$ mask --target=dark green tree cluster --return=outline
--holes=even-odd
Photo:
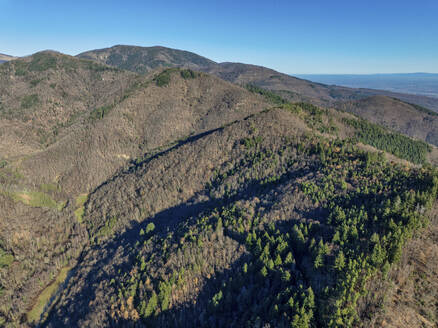
[[[267,99],[268,101],[278,105],[282,105],[288,103],[288,101],[271,91],[266,89],[264,89],[252,84],[246,84],[246,89],[251,92],[254,93],[261,95]]]
[[[180,72],[181,77],[184,79],[193,79],[197,77],[200,74],[190,69],[182,69]]]
[[[162,87],[167,86],[170,82],[172,73],[176,72],[180,70],[179,68],[169,68],[164,70],[160,73],[155,76],[153,80],[156,84],[157,86]],[[184,74],[181,70],[181,76],[186,79],[189,78],[195,77],[194,71],[193,73],[188,72],[191,70],[184,70]]]
[[[344,123],[348,124],[356,129],[356,136],[358,140],[366,144],[368,144],[378,149],[386,151],[396,156],[410,161],[417,164],[424,164],[427,159],[427,153],[431,151],[430,146],[425,142],[418,140],[414,140],[406,136],[393,132],[389,132],[379,126],[360,119],[344,119]]]

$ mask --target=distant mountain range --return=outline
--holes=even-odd
[[[368,88],[386,90],[394,92],[415,94],[419,95],[423,95],[431,97],[438,97],[438,73],[398,73],[396,74],[371,74],[367,75],[347,74],[309,74],[295,75],[301,78],[324,84],[350,87],[355,88]]]
[[[0,53],[0,64],[11,60],[17,58],[15,57],[4,54]]]
[[[293,102],[309,102],[319,106],[334,107],[344,110],[349,111],[400,132],[429,142],[438,146],[438,116],[427,109],[438,111],[438,98],[428,97],[420,95],[405,94],[373,89],[351,88],[340,86],[328,85],[294,77],[260,66],[238,63],[217,63],[206,58],[190,52],[162,47],[143,47],[119,45],[109,48],[89,51],[78,55],[79,58],[88,59],[141,74],[146,74],[159,67],[180,67],[203,71],[240,86],[254,85],[261,88],[269,90],[286,99]]]
[[[145,47],[118,45],[113,47],[89,51],[79,54],[79,58],[95,60],[101,63],[143,74],[147,73],[158,67],[183,67],[202,71],[213,74],[223,79],[239,85],[251,84],[274,91],[291,101],[308,101],[318,105],[332,105],[338,101],[359,99],[376,95],[384,95],[422,106],[433,110],[438,111],[438,99],[426,96],[400,93],[390,91],[359,88],[350,88],[342,86],[328,85],[290,76],[265,67],[239,63],[217,63],[211,60],[191,52],[161,47]]]

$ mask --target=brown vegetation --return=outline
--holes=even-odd
[[[436,164],[437,150],[371,125],[368,141],[377,136],[389,141],[372,146],[357,144],[359,132],[353,115],[304,103],[290,104],[266,92],[240,87],[251,83],[273,90],[289,99],[332,105],[338,96],[327,95],[327,87],[284,76],[260,67],[235,64],[217,64],[199,56],[159,47],[147,50],[120,46],[80,55],[107,64],[133,64],[139,55],[144,62],[140,75],[102,64],[53,52],[43,52],[0,65],[0,308],[0,325],[25,326],[37,321],[42,310],[42,323],[50,327],[128,325],[154,323],[167,327],[191,317],[196,323],[215,326],[212,311],[226,312],[227,291],[221,287],[225,283],[231,286],[232,277],[243,277],[254,258],[251,248],[241,238],[253,224],[261,235],[265,229],[280,239],[281,232],[301,223],[308,227],[315,223],[324,233],[316,237],[328,241],[318,250],[310,238],[299,256],[297,243],[289,241],[294,254],[269,259],[257,274],[248,278],[244,291],[256,284],[263,299],[269,291],[280,288],[274,281],[288,281],[292,272],[294,282],[302,281],[306,289],[297,285],[295,311],[304,325],[309,319],[319,325],[329,314],[315,308],[315,303],[324,307],[321,297],[324,286],[332,287],[335,279],[330,268],[339,245],[330,244],[327,238],[335,228],[327,225],[330,197],[339,197],[381,186],[375,197],[393,197],[388,186],[402,189],[426,174],[419,166],[387,154],[392,163],[384,161],[385,155],[375,148],[410,158],[423,157]],[[413,260],[416,250],[410,254],[413,277],[423,279],[424,287],[404,278],[394,269],[392,274],[408,304],[414,299],[421,304],[410,308],[431,323],[437,318],[430,314],[435,294],[425,292],[435,284],[433,266],[419,267]],[[378,97],[365,102],[370,111],[381,103],[404,111],[398,126],[387,124],[396,130],[417,113],[415,108],[397,100]],[[420,139],[433,138],[434,120],[424,123],[429,114],[422,113],[423,123],[419,119],[404,132]],[[426,235],[425,257],[434,256],[435,235]],[[383,181],[398,174],[410,178],[400,185],[395,178],[387,186]],[[393,118],[393,113],[384,109],[380,123]],[[229,322],[244,320],[236,311]],[[250,322],[261,325],[262,321],[248,314]],[[374,322],[391,322],[383,317],[373,317]],[[192,70],[208,70],[222,78]],[[163,65],[180,66],[185,68],[162,69]],[[268,280],[257,286],[260,274]],[[278,232],[264,227],[270,225],[278,227]],[[418,220],[411,208],[405,210]],[[413,183],[413,190],[424,188]],[[424,135],[429,127],[432,134]]]

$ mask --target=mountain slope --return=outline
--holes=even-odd
[[[198,70],[202,70],[210,66],[214,66],[216,63],[208,59],[187,51],[172,49],[158,46],[152,47],[142,47],[117,45],[110,48],[88,51],[77,55],[77,57],[96,61],[123,69],[143,74],[147,73],[159,67],[183,67]]]
[[[51,144],[62,136],[64,132],[74,125],[81,115],[95,108],[113,103],[127,89],[135,83],[137,78],[135,74],[111,67],[49,51],[38,53],[32,56],[11,61],[0,66],[0,116],[7,140],[19,140],[19,147],[3,142],[1,149],[3,157],[18,155],[25,147],[30,152],[39,150]]]
[[[419,109],[418,106],[408,104],[397,99],[384,96],[374,96],[368,98],[352,101],[339,103],[336,107],[348,111],[375,123],[380,124],[397,131],[410,136],[427,142],[434,145],[438,145],[438,114],[434,112]]]
[[[241,84],[253,84],[260,87],[274,91],[280,94],[284,97],[292,101],[300,100],[300,96],[305,97],[303,100],[310,101],[320,105],[332,105],[333,102],[360,99],[376,95],[385,95],[438,111],[438,99],[424,96],[391,92],[389,91],[360,88],[351,88],[333,85],[327,85],[301,79],[291,76],[260,66],[237,63],[220,63],[219,66],[208,67],[206,71],[219,76],[231,82]]]
[[[438,99],[422,96],[390,92],[381,90],[363,89],[357,89],[335,86],[330,86],[297,78],[260,66],[237,63],[217,63],[195,54],[184,51],[161,47],[115,46],[114,47],[97,50],[93,50],[77,55],[80,57],[94,60],[117,67],[143,74],[153,68],[163,66],[186,67],[211,73],[228,81],[242,85],[251,84],[279,92],[285,97],[292,101],[298,101],[302,100],[309,101],[322,105],[329,105],[336,101],[358,99],[375,95],[386,95],[438,111]]]
[[[357,311],[364,299],[367,283],[398,258],[405,236],[421,226],[425,217],[415,212],[415,204],[431,204],[436,198],[438,179],[432,172],[391,164],[378,155],[362,151],[355,146],[326,133],[324,138],[318,131],[314,113],[303,108],[285,107],[262,112],[225,127],[191,138],[176,147],[148,158],[122,172],[93,192],[86,203],[84,217],[91,239],[66,286],[55,302],[44,326],[55,327],[66,325],[71,326],[147,325],[165,327],[205,326],[210,327],[260,325],[304,327],[349,326],[367,322],[374,313]],[[424,195],[415,200],[409,188],[420,188]],[[338,118],[332,124],[342,129],[342,118]],[[394,228],[398,237],[393,239]]]
[[[54,145],[22,162],[21,166],[25,172],[38,171],[42,181],[53,181],[56,177],[66,190],[75,190],[79,188],[85,192],[93,188],[106,179],[118,167],[129,159],[135,158],[150,150],[163,146],[195,133],[218,127],[263,109],[266,104],[263,99],[229,83],[204,74],[186,79],[181,76],[179,71],[165,72],[156,74],[160,76],[170,76],[171,80],[167,86],[158,86],[151,76],[144,78],[137,88],[130,91],[130,95],[109,106],[95,108],[83,118],[81,125],[76,126],[71,132]],[[79,177],[87,182],[86,186],[80,183]],[[71,156],[65,157],[66,149]]]
[[[293,325],[300,327],[372,322],[378,303],[359,292],[370,283],[378,283],[388,268],[394,268],[403,246],[413,233],[422,231],[436,197],[437,171],[426,162],[438,163],[437,148],[336,110],[320,108],[308,103],[292,104],[265,90],[246,89],[209,74],[179,68],[157,69],[143,76],[98,63],[51,52],[44,52],[0,65],[1,123],[0,194],[0,325],[8,327],[44,325],[52,327],[69,326],[185,326],[192,323],[198,326]],[[433,302],[426,302],[418,311],[433,311]],[[435,284],[433,274],[423,278]]]
[[[0,320],[31,322],[37,320],[42,296],[46,287],[50,288],[53,276],[64,270],[79,254],[89,236],[82,222],[81,205],[86,199],[87,193],[106,181],[118,170],[131,161],[153,150],[169,147],[193,134],[216,128],[263,110],[268,105],[263,98],[215,77],[186,70],[167,70],[154,72],[147,76],[141,76],[84,60],[59,54],[43,53],[7,65],[0,79],[4,106],[0,118],[0,125],[16,128],[0,132],[7,137],[1,141],[0,175],[0,258],[4,255],[13,261],[1,269],[0,288]],[[35,139],[41,130],[50,132],[55,129],[59,132],[45,142]],[[29,94],[37,94],[38,102],[21,109],[22,100]],[[29,68],[36,60],[51,63],[47,69],[33,70]],[[16,76],[17,69],[22,67],[25,74]],[[35,87],[31,85],[34,80],[40,81]],[[22,109],[28,118],[18,113]],[[49,86],[56,82],[55,89]]]
[[[164,66],[177,66],[188,67],[210,73],[235,84],[243,86],[251,85],[272,91],[289,101],[296,102],[303,101],[326,107],[334,106],[353,113],[367,119],[372,118],[373,122],[389,127],[397,131],[430,143],[437,145],[436,135],[438,129],[436,120],[433,115],[425,116],[423,107],[438,110],[438,99],[415,95],[395,93],[381,90],[359,89],[320,84],[300,79],[260,66],[237,63],[215,63],[197,55],[177,50],[161,47],[155,47],[149,48],[125,46],[115,46],[115,47],[87,52],[78,56],[88,58],[118,67],[141,73],[147,72],[151,67]],[[393,100],[389,102],[388,97],[399,99],[408,103]],[[371,115],[378,109],[381,114]],[[118,60],[109,60],[114,57]],[[418,107],[409,103],[418,105]]]

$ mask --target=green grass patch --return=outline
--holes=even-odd
[[[15,201],[19,201],[23,203],[32,207],[43,207],[59,209],[59,204],[54,200],[47,194],[43,192],[35,191],[29,192],[26,191],[22,192],[18,192],[12,193],[12,197]]]
[[[61,283],[64,282],[71,267],[65,267],[60,270],[58,275],[54,281],[41,292],[32,308],[27,314],[27,319],[29,323],[33,323],[39,321],[42,314],[46,305],[58,288]]]
[[[8,253],[1,248],[0,249],[0,269],[9,267],[13,262],[14,261],[14,257],[13,255]]]
[[[79,207],[84,205],[88,198],[88,194],[84,193],[82,194],[80,194],[76,199],[76,206]]]
[[[48,192],[56,192],[58,190],[58,186],[56,184],[50,183],[48,184],[41,184],[40,188],[42,191],[47,193]]]
[[[85,210],[84,206],[79,208],[74,211],[74,213],[76,218],[78,222],[78,223],[82,223],[83,221],[83,217]]]
[[[67,205],[67,201],[60,201],[62,202],[58,202],[57,205],[57,209],[58,211],[62,211],[66,206]]]
[[[84,205],[88,198],[88,194],[84,193],[85,194],[80,194],[76,199],[76,205],[77,209],[74,212],[76,218],[79,223],[82,223],[83,221],[83,217],[85,212],[85,208]]]

